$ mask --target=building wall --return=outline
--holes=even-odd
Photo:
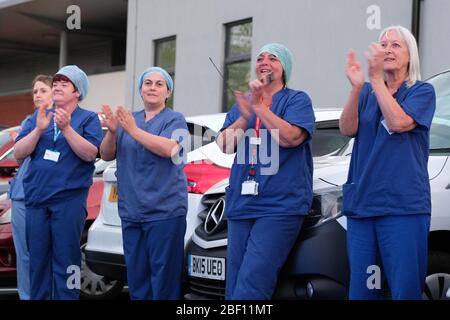
[[[449,17],[450,9],[450,1],[446,0],[424,0],[422,4],[421,30],[419,38],[420,45],[419,48],[421,60],[422,77],[425,79],[439,72],[450,68],[450,43],[448,34],[450,33],[450,21]]]
[[[280,42],[290,48],[294,56],[293,74],[289,86],[309,92],[315,107],[340,107],[344,104],[349,88],[344,72],[346,53],[349,47],[353,47],[357,52],[358,57],[366,67],[364,52],[371,41],[376,41],[382,28],[394,24],[399,24],[411,27],[412,0],[338,0],[280,0],[276,2],[265,0],[183,0],[167,0],[163,1],[149,0],[130,0],[128,14],[126,97],[127,103],[136,109],[141,108],[141,102],[135,87],[135,80],[143,70],[154,63],[153,40],[176,35],[176,91],[174,103],[175,109],[187,115],[214,113],[221,111],[222,81],[207,58],[212,57],[219,66],[223,66],[225,35],[224,24],[247,18],[253,18],[252,63],[253,67],[256,53],[261,46],[269,42]],[[370,16],[366,11],[368,7],[375,4],[380,8],[380,29],[368,30],[367,21]]]
[[[101,105],[106,104],[114,108],[119,105],[125,106],[125,71],[120,71],[118,72],[114,72],[102,74],[97,74],[89,76],[90,87],[88,95],[80,104],[82,107],[96,112],[101,111]]]
[[[0,96],[0,126],[12,126],[19,125],[25,117],[33,112],[33,108],[32,97],[31,93],[24,93],[8,96]]]

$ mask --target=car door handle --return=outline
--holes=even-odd
[[[450,183],[449,183],[446,188],[448,191],[450,188]]]

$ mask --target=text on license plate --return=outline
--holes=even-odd
[[[188,255],[188,272],[189,276],[199,277],[204,278],[216,280],[225,280],[225,259],[223,258],[210,257],[193,255]]]
[[[111,187],[111,188],[108,200],[110,201],[108,202],[116,202],[118,201],[118,197],[117,186],[116,184],[112,184]]]

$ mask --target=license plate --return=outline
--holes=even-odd
[[[225,268],[226,266],[224,258],[208,257],[204,256],[190,255],[188,257],[188,272],[189,276],[211,279],[216,280],[225,280]]]
[[[112,184],[111,189],[109,195],[109,199],[108,197],[109,202],[116,202],[118,201],[118,197],[117,186],[116,184]]]

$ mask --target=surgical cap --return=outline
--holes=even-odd
[[[85,72],[76,65],[68,65],[61,68],[55,75],[63,75],[70,79],[71,82],[73,83],[80,95],[79,100],[83,100],[87,96],[89,88],[89,81],[87,76]]]
[[[145,69],[138,79],[138,87],[139,93],[140,95],[143,83],[147,76],[153,73],[160,73],[164,78],[166,82],[168,88],[172,93],[173,89],[173,81],[171,77],[167,71],[162,68],[158,67],[151,67],[146,69]]]
[[[285,78],[286,84],[289,80],[291,75],[292,69],[292,54],[288,48],[283,45],[276,43],[270,43],[265,45],[259,50],[258,56],[265,52],[271,54],[275,56],[279,59],[284,71],[285,75]]]

